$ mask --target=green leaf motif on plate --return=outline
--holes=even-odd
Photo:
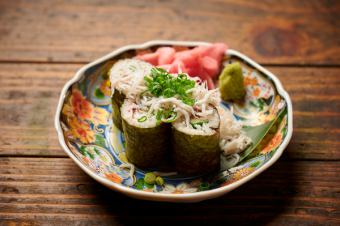
[[[95,91],[95,96],[100,99],[106,98],[105,97],[104,93],[99,89],[101,88],[97,88]]]
[[[260,161],[256,161],[254,162],[249,166],[255,168],[256,168],[262,163]]]
[[[283,110],[281,110],[281,111],[275,119],[258,126],[248,127],[244,127],[243,130],[248,137],[252,140],[252,143],[244,152],[240,153],[240,157],[239,162],[240,162],[245,159],[248,155],[252,153],[262,140],[265,136],[270,130],[278,118],[280,118],[281,114],[285,111]]]
[[[93,154],[91,152],[87,151],[85,146],[81,146],[80,149],[80,151],[83,155],[88,157],[92,159],[93,160],[95,158]]]
[[[96,134],[95,137],[96,139],[95,144],[101,147],[105,148],[106,146],[106,141],[104,137],[98,134]]]

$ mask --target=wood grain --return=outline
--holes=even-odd
[[[88,62],[105,54],[118,47],[128,44],[140,43],[155,39],[194,40],[228,43],[231,48],[239,50],[262,63],[310,65],[339,65],[340,61],[339,29],[340,25],[338,16],[340,12],[340,6],[339,1],[320,0],[306,1],[297,1],[289,0],[278,3],[272,0],[262,1],[236,1],[228,0],[196,1],[192,0],[186,1],[177,0],[171,1],[154,0],[134,1],[121,0],[117,1],[102,0],[97,2],[72,0],[73,1],[25,1],[14,0],[0,2],[0,21],[4,21],[0,26],[0,60],[9,62],[20,61]]]
[[[340,182],[337,177],[340,172],[340,165],[336,162],[314,162],[306,161],[290,162],[280,161],[260,176],[235,191],[220,198],[195,204],[179,204],[148,202],[131,199],[107,189],[95,182],[82,172],[70,159],[60,158],[13,158],[1,157],[0,162],[0,222],[5,223],[32,223],[56,222],[60,224],[73,223],[84,223],[106,225],[121,225],[148,222],[152,225],[162,222],[167,225],[180,221],[190,220],[196,223],[206,221],[217,224],[225,222],[232,222],[247,223],[251,222],[275,224],[299,224],[305,222],[311,225],[324,224],[327,218],[326,226],[339,223],[339,206]]]
[[[340,42],[340,2],[335,0],[275,1],[271,0],[255,1],[213,0],[209,1],[153,0],[134,1],[116,0],[83,1],[79,0],[25,1],[0,1],[0,220],[0,225],[176,225],[182,223],[196,225],[340,225],[340,149]],[[84,63],[91,61],[123,45],[146,42],[155,39],[192,40],[228,43],[230,47],[248,55],[277,75],[292,98],[294,114],[294,133],[291,141],[280,160],[261,175],[234,191],[220,198],[193,204],[178,204],[149,202],[131,199],[102,186],[83,173],[65,154],[60,147],[53,124],[56,106],[62,87]]]
[[[2,126],[0,133],[0,155],[26,155],[37,156],[41,155],[52,156],[66,156],[59,145],[53,123],[57,103],[60,91],[67,80],[71,78],[75,72],[82,65],[74,64],[11,64],[1,63],[0,68],[0,122]],[[294,134],[286,152],[286,157],[292,159],[340,159],[339,145],[340,131],[339,113],[340,105],[340,79],[339,74],[340,68],[328,68],[312,67],[308,68],[292,67],[269,67],[267,68],[277,74],[293,100],[294,114]]]

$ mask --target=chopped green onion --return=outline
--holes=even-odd
[[[130,71],[135,72],[137,68],[135,67],[137,66],[131,65],[129,67]]]
[[[172,97],[176,97],[177,99],[182,100],[184,104],[190,105],[194,105],[195,101],[191,93],[187,91],[195,87],[195,81],[189,79],[187,74],[181,73],[176,77],[170,74],[165,70],[161,68],[152,68],[149,76],[145,76],[144,79],[149,92],[153,95],[157,97],[162,96],[168,98]]]
[[[164,184],[164,179],[162,177],[158,176],[157,176],[155,180],[155,183],[160,186],[163,186]]]
[[[174,110],[169,110],[159,109],[156,114],[157,125],[158,125],[162,122],[166,123],[170,123],[176,120],[177,116],[177,112],[173,111]]]
[[[193,119],[193,121],[192,119],[190,123],[194,129],[197,129],[196,125],[197,127],[197,125],[201,126],[205,123],[207,123],[210,121],[206,119]]]
[[[161,122],[162,117],[163,113],[163,110],[161,109],[157,111],[156,116],[157,124],[158,126]]]
[[[148,184],[149,184],[153,185],[155,183],[156,179],[156,175],[152,172],[147,172],[149,173],[146,173],[144,177],[144,181]]]
[[[177,116],[177,112],[173,112],[170,116],[171,117],[165,118],[164,119],[163,117],[162,122],[169,123],[170,123],[176,120]]]
[[[147,120],[147,117],[146,116],[142,116],[142,117],[138,119],[138,122],[143,122]]]

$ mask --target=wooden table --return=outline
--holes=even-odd
[[[340,39],[340,1],[232,1],[221,0],[203,1],[123,1],[23,1],[0,1],[0,210],[0,225],[38,225],[42,224],[65,225],[81,224],[90,225],[123,225],[127,224],[172,225],[186,221],[197,224],[207,223],[211,225],[230,224],[315,225],[340,225]],[[221,41],[253,58],[278,76],[293,100],[294,114],[294,132],[292,140],[279,161],[267,171],[242,187],[218,199],[192,204],[179,204],[148,202],[131,199],[105,188],[83,173],[66,155],[59,145],[53,123],[58,98],[62,87],[82,65],[103,55],[122,45],[147,41],[154,39]]]

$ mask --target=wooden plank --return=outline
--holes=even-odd
[[[0,61],[30,61],[85,62],[95,59],[123,45],[143,42],[154,39],[197,40],[215,42],[227,42],[231,48],[241,51],[262,63],[287,64],[303,64],[338,65],[340,61],[340,47],[338,41],[340,34],[338,16],[340,12],[340,6],[339,1],[314,0],[310,1],[295,1],[291,0],[278,3],[274,1],[233,1],[229,0],[197,1],[192,0],[186,1],[177,0],[171,1],[148,0],[140,1],[103,1],[99,3],[88,1],[23,1],[14,0],[10,1],[1,1],[0,26]]]
[[[2,126],[0,133],[0,155],[27,155],[66,156],[59,146],[54,127],[53,120],[60,91],[67,80],[71,78],[75,72],[82,65],[64,64],[0,64],[0,122]],[[286,151],[284,156],[288,158],[311,159],[340,159],[339,145],[340,129],[339,115],[340,103],[339,76],[340,68],[331,68],[309,67],[305,68],[295,67],[269,67],[270,70],[276,73],[291,96],[293,101],[294,113],[294,133],[293,138]]]
[[[0,142],[0,154],[5,155],[11,154],[18,155],[22,154],[29,155],[57,155],[65,156],[59,145],[54,127],[54,117],[58,99],[62,88],[68,79],[70,79],[79,65],[75,66],[71,65],[48,65],[38,64],[34,65],[28,64],[1,64],[0,67],[0,111],[2,127]]]
[[[293,137],[284,154],[284,158],[297,158],[302,159],[306,158],[315,159],[340,159],[339,143],[340,137],[340,89],[339,91],[340,79],[339,75],[340,68],[325,68],[307,67],[303,68],[295,67],[268,67],[268,69],[278,76],[284,87],[289,93],[293,103],[294,129]]]
[[[323,224],[329,225],[339,223],[340,209],[339,193],[340,183],[338,176],[340,169],[340,164],[336,162],[290,161],[280,161],[264,173],[252,181],[232,192],[220,198],[199,203],[191,204],[178,204],[150,202],[131,199],[110,190],[95,182],[82,172],[70,159],[60,158],[13,158],[1,157],[0,162],[0,223],[8,223],[12,222],[31,223],[51,222],[55,224],[78,223],[88,223],[104,225],[118,225],[128,223],[144,223],[151,221],[170,223],[181,220],[190,220],[194,222],[208,221],[216,224],[226,222],[250,223],[250,222],[278,224],[295,224],[308,223],[308,225]]]

